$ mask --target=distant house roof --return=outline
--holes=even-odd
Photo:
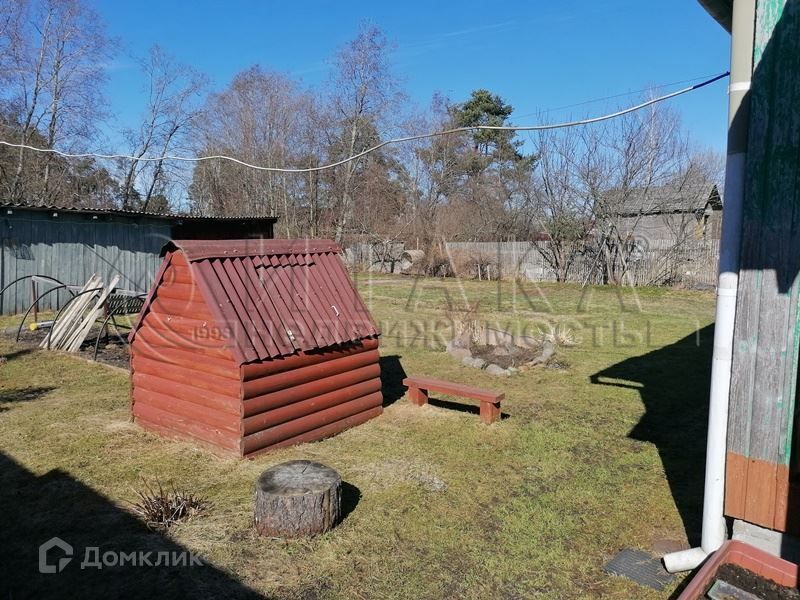
[[[615,190],[606,195],[606,213],[618,216],[630,216],[672,214],[694,214],[702,212],[708,208],[719,211],[722,207],[722,199],[716,185],[685,185],[681,186],[667,185],[643,189]]]
[[[340,248],[331,240],[260,240],[174,241],[164,247],[165,260],[131,334],[131,340],[142,322],[163,278],[172,256],[181,252],[190,265],[193,279],[221,330],[230,334],[232,352],[240,364],[340,345],[380,335],[376,325],[352,283],[339,256]]]
[[[49,212],[67,212],[77,214],[137,217],[144,217],[168,220],[216,221],[223,220],[251,220],[256,219],[265,222],[275,223],[278,217],[270,217],[250,215],[203,216],[171,212],[167,213],[122,209],[93,208],[89,207],[85,208],[67,207],[52,205],[33,205],[21,203],[8,203],[0,202],[0,209],[7,209],[12,210],[16,209]]]

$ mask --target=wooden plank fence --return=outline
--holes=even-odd
[[[689,287],[709,287],[716,286],[719,254],[719,240],[691,240],[677,245],[671,240],[650,240],[646,246],[637,248],[628,260],[629,272],[625,282],[638,286],[647,285],[681,285]],[[468,263],[471,258],[482,265],[482,274],[491,278],[520,278],[532,281],[557,281],[556,272],[548,263],[542,251],[549,242],[447,242],[446,247],[454,263]],[[594,254],[577,255],[567,274],[567,282],[603,284],[602,268]]]

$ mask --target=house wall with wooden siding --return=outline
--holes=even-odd
[[[780,531],[798,531],[800,504],[790,479],[792,464],[797,458],[793,443],[800,323],[797,274],[800,269],[800,103],[800,3],[783,0],[759,0],[757,10],[753,81],[751,89],[751,114],[746,173],[741,262],[734,337],[734,350],[730,399],[725,512],[730,516]]]

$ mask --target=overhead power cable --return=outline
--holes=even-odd
[[[615,99],[641,94],[648,92],[652,93],[658,90],[683,84],[703,81],[715,76],[712,74],[708,74],[701,76],[671,82],[640,89],[587,100],[571,104],[547,108],[539,111],[534,111],[516,115],[516,119],[530,116],[542,115],[550,113]]]
[[[702,82],[640,103],[618,111],[600,116],[558,123],[522,126],[512,125],[496,126],[482,125],[458,127],[440,131],[394,138],[379,143],[358,153],[338,161],[319,166],[302,168],[273,167],[251,164],[228,155],[214,155],[195,157],[189,157],[168,155],[139,157],[121,154],[81,153],[65,153],[55,149],[41,148],[0,140],[0,145],[42,153],[50,153],[66,158],[92,158],[110,160],[129,160],[145,162],[177,161],[198,163],[203,161],[224,160],[252,169],[260,171],[286,173],[306,173],[317,172],[334,168],[356,160],[389,145],[460,133],[465,133],[485,130],[492,131],[540,131],[558,129],[592,124],[613,119],[702,88],[728,76],[730,72],[724,72]]]

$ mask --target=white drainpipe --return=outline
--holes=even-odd
[[[731,72],[729,92],[729,130],[721,242],[709,409],[701,546],[663,556],[664,566],[670,573],[694,569],[723,544],[728,536],[723,512],[724,504],[728,409],[732,361],[732,353],[741,239],[744,182],[749,116],[749,98],[745,100],[751,84],[755,17],[755,0],[734,0],[731,48]]]

